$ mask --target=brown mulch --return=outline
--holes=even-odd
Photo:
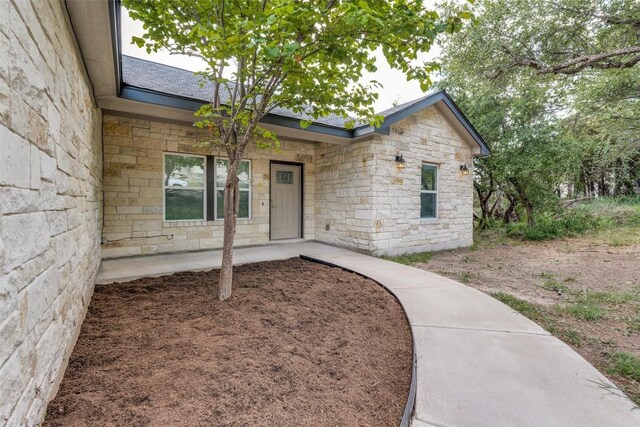
[[[342,270],[295,258],[290,260],[261,263],[235,267],[233,296],[223,303],[216,300],[218,271],[181,273],[157,278],[146,278],[122,284],[98,285],[58,394],[48,407],[45,426],[377,426],[398,425],[406,402],[411,378],[412,346],[409,326],[401,306],[389,293],[372,281]]]

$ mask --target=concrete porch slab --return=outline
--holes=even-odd
[[[128,281],[143,277],[166,275],[181,271],[196,271],[220,268],[222,259],[222,250],[211,250],[209,251],[186,252],[167,254],[161,254],[111,259],[106,259],[102,261],[96,280],[97,284]],[[234,249],[234,265],[285,259],[299,256],[303,249],[319,251],[333,249],[338,249],[314,242],[289,243],[278,243],[270,245],[240,248]]]

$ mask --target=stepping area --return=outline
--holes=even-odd
[[[621,391],[571,348],[528,319],[484,293],[447,278],[415,268],[315,242],[305,242],[235,249],[234,261],[239,264],[290,258],[301,255],[350,270],[368,277],[384,286],[398,298],[407,314],[415,340],[417,392],[412,426],[597,426],[640,426],[640,411]],[[98,283],[132,280],[139,277],[169,274],[178,271],[220,268],[221,251],[210,251],[104,260],[97,278]]]

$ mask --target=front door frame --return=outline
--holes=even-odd
[[[304,238],[304,163],[287,161],[275,160],[270,160],[269,165],[269,235],[269,241],[271,241],[271,211],[272,193],[271,182],[272,165],[281,164],[281,165],[300,166],[300,223],[299,238]]]

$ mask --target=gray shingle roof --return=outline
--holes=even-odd
[[[180,108],[197,108],[200,102],[209,102],[213,91],[212,84],[203,77],[191,71],[128,56],[122,54],[121,58],[123,87],[136,88],[134,92],[147,91],[154,96],[153,101],[146,97],[146,102],[175,106],[180,103]],[[283,108],[274,109],[262,120],[266,123],[275,124],[299,128],[299,120],[313,120],[313,125],[306,130],[350,138],[365,135],[372,132],[389,133],[392,124],[421,110],[437,102],[444,102],[480,147],[483,155],[489,155],[490,151],[483,139],[445,91],[439,91],[380,112],[385,119],[381,127],[374,129],[364,123],[357,123],[356,129],[350,130],[346,129],[345,124],[349,119],[334,115],[317,119],[305,114],[298,114]]]
[[[136,87],[161,92],[167,94],[205,102],[210,102],[213,91],[212,83],[194,72],[129,56],[122,55],[122,79],[125,84]],[[317,123],[340,128],[345,128],[346,119],[336,115],[315,119],[308,115],[298,114],[283,108],[272,109],[271,114],[302,120],[312,120]],[[229,98],[229,94],[225,97],[222,92],[223,102]]]

